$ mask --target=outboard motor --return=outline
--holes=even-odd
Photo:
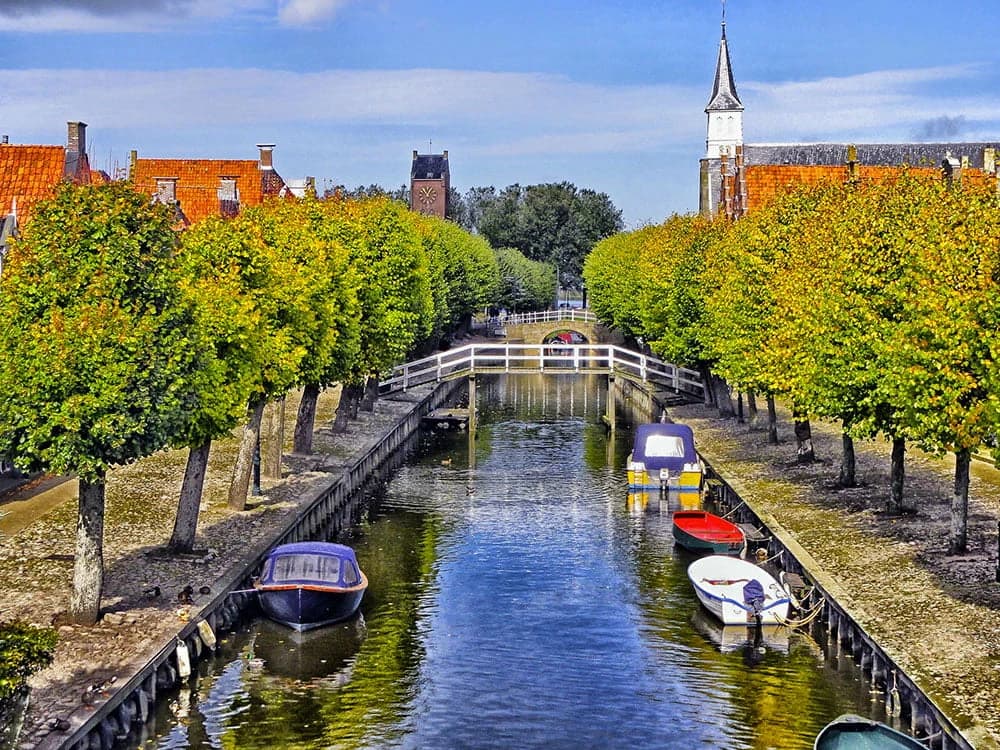
[[[743,586],[743,598],[745,606],[753,612],[757,625],[761,626],[762,611],[765,600],[765,593],[762,585],[757,579],[752,579]]]

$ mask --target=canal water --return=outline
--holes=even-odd
[[[611,440],[600,421],[606,395],[599,378],[521,376],[480,381],[480,430],[473,444],[464,433],[425,437],[419,450],[371,500],[365,522],[344,541],[355,547],[370,584],[357,619],[301,635],[261,618],[225,639],[217,658],[201,665],[192,682],[163,703],[137,748],[745,748],[808,749],[825,722],[847,711],[885,720],[857,669],[828,657],[810,634],[774,628],[755,644],[743,628],[722,628],[700,609],[684,572],[693,557],[673,545],[670,518],[673,500],[627,494],[623,464],[631,444],[628,431]]]

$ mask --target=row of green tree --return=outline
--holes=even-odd
[[[523,285],[531,284],[539,268],[524,258],[514,267],[484,241],[449,222],[419,215],[388,199],[278,201],[246,210],[234,219],[210,218],[182,232],[175,231],[173,212],[124,184],[62,187],[53,199],[40,203],[5,259],[0,298],[0,451],[24,470],[78,475],[80,491],[71,616],[79,622],[95,622],[99,615],[103,577],[104,485],[108,470],[170,447],[190,450],[170,547],[181,552],[192,549],[210,444],[244,424],[242,443],[233,473],[229,502],[234,511],[245,507],[264,405],[297,388],[303,393],[294,436],[295,451],[309,453],[317,398],[322,388],[342,384],[338,424],[374,401],[379,376],[413,353],[431,349],[467,324],[472,314],[494,299],[506,274],[526,273]]]
[[[836,420],[844,427],[840,483],[855,484],[853,438],[882,435],[892,443],[892,478],[887,511],[903,512],[904,449],[909,441],[934,454],[955,453],[956,465],[949,549],[954,553],[966,550],[970,454],[981,446],[994,444],[1000,416],[1000,199],[993,187],[980,184],[953,184],[925,174],[902,172],[888,180],[825,185],[793,191],[737,222],[709,221],[699,216],[674,216],[664,223],[601,241],[587,259],[584,272],[594,311],[666,358],[700,370],[715,384],[716,403],[732,412],[728,388],[768,397],[771,439],[775,441],[774,396],[786,401],[794,411],[801,458],[811,458],[808,417]]]
[[[584,259],[597,242],[624,229],[622,214],[607,194],[564,181],[524,186],[513,184],[499,190],[492,186],[470,188],[464,193],[449,187],[446,217],[469,231],[485,238],[494,248],[514,248],[531,260],[550,265],[557,270],[559,287],[579,290],[582,285],[582,268]],[[358,198],[385,196],[409,205],[409,189],[405,185],[387,191],[376,184],[348,189],[343,186],[328,188],[327,194]]]

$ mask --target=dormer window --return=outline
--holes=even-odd
[[[158,203],[171,204],[176,202],[176,184],[178,178],[174,177],[168,178],[155,178],[156,190],[153,196],[153,201]]]
[[[218,197],[220,205],[220,213],[224,216],[229,217],[233,217],[238,214],[240,206],[239,190],[238,190],[236,177],[226,177],[220,177],[218,191]]]

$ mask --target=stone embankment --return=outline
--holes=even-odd
[[[285,454],[281,479],[262,480],[263,495],[251,498],[246,511],[234,513],[227,508],[227,493],[238,437],[213,443],[199,523],[198,553],[183,557],[164,554],[163,546],[170,537],[187,451],[166,451],[110,473],[107,488],[104,555],[105,567],[102,621],[89,627],[67,624],[64,617],[71,591],[76,515],[75,491],[68,493],[62,484],[57,502],[46,491],[19,501],[17,525],[0,535],[0,617],[58,627],[59,641],[53,664],[32,677],[29,706],[17,748],[60,745],[52,741],[69,732],[139,670],[218,594],[212,587],[230,578],[249,550],[266,545],[296,517],[312,489],[340,474],[386,436],[434,387],[426,386],[377,403],[374,412],[361,412],[345,434],[335,434],[329,429],[339,397],[335,390],[321,395],[312,455]],[[289,451],[298,397],[290,397],[280,413],[284,420],[284,449]],[[32,501],[41,509],[39,516],[30,517]]]
[[[795,463],[795,446],[789,414],[780,414],[780,445],[768,445],[764,432],[719,416],[716,411],[699,405],[670,408],[671,419],[692,425],[699,449],[716,470],[739,479],[741,495],[772,515],[846,593],[847,601],[840,602],[913,680],[943,710],[976,749],[1000,748],[1000,587],[997,578],[998,519],[1000,515],[1000,471],[991,465],[975,463],[970,493],[968,552],[959,556],[947,554],[954,460],[907,451],[905,489],[907,505],[916,509],[912,514],[891,515],[884,512],[889,492],[889,445],[876,441],[857,441],[857,476],[861,486],[850,489],[836,489],[842,438],[836,424],[813,423],[813,439],[819,461],[804,466]]]

